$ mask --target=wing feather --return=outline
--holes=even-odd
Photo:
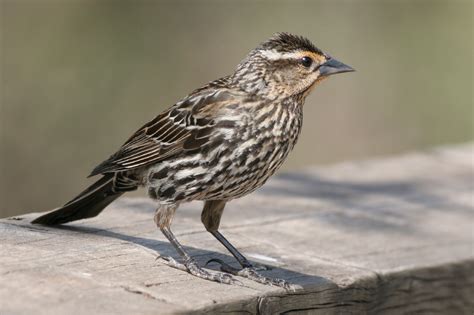
[[[165,160],[182,152],[196,152],[211,139],[214,129],[214,118],[221,108],[230,102],[235,103],[238,96],[224,91],[209,88],[199,90],[159,115],[143,126],[128,139],[117,152],[108,159],[97,166],[92,172],[90,176],[134,169]]]

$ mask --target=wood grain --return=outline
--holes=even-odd
[[[293,293],[242,279],[242,286],[220,284],[198,279],[184,272],[170,268],[157,258],[158,254],[176,256],[173,249],[154,226],[153,215],[155,206],[151,200],[123,198],[114,203],[101,216],[55,228],[36,226],[29,223],[38,213],[0,220],[0,314],[180,314],[184,313],[313,314],[398,314],[409,313],[472,314],[474,307],[473,211],[474,143],[403,155],[396,157],[344,163],[322,168],[309,168],[299,172],[283,174],[271,180],[264,188],[250,196],[228,203],[221,226],[222,233],[252,261],[273,266],[272,270],[262,272],[269,276],[283,278],[301,287]],[[173,225],[176,235],[201,264],[216,256],[236,266],[231,256],[204,228],[200,222],[201,202],[181,206]],[[218,265],[210,265],[211,269],[217,270]]]

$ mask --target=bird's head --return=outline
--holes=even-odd
[[[236,82],[240,87],[248,92],[271,99],[300,95],[306,96],[316,84],[332,74],[355,71],[350,67],[324,53],[316,47],[306,38],[286,33],[278,33],[270,39],[262,43],[255,49],[251,51],[248,55],[238,66],[233,76]]]

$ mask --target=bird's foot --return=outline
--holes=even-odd
[[[234,268],[221,260],[216,258],[207,261],[206,265],[212,262],[216,262],[220,264],[220,270],[229,274],[246,278],[262,284],[281,287],[288,291],[295,291],[296,287],[293,285],[282,279],[266,277],[257,272],[259,270],[267,270],[271,269],[260,264],[257,268],[250,265],[245,267],[241,269]]]
[[[231,274],[227,273],[217,272],[210,273],[199,266],[193,259],[189,259],[181,263],[177,261],[173,258],[168,256],[159,256],[159,258],[163,259],[168,266],[187,272],[197,277],[207,280],[214,281],[219,283],[230,284],[234,284],[243,285],[239,280],[233,278]]]

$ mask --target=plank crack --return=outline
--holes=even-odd
[[[121,285],[123,286],[119,286],[127,292],[143,296],[146,298],[152,299],[158,301],[166,303],[170,303],[164,299],[163,299],[156,297],[149,293],[138,288],[133,288],[129,286],[127,286]]]

